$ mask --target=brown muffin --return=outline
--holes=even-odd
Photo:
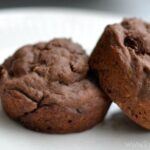
[[[93,70],[98,74],[101,85],[103,89],[112,100],[117,103],[124,112],[134,121],[145,128],[150,129],[150,24],[147,23],[139,19],[131,18],[133,19],[127,19],[123,20],[120,24],[115,24],[107,26],[102,36],[98,42],[91,56],[90,61],[90,65]]]
[[[110,102],[107,97],[103,94],[98,86],[89,74],[88,57],[83,50],[80,45],[74,43],[68,39],[55,39],[51,41],[46,43],[40,43],[33,45],[28,45],[23,47],[16,51],[16,52],[13,56],[8,58],[3,64],[0,70],[0,79],[1,85],[0,94],[2,101],[2,105],[9,117],[17,121],[18,121],[26,127],[33,130],[50,133],[67,133],[83,131],[92,127],[101,121],[102,121],[105,115],[110,104]]]

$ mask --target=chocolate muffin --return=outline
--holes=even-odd
[[[93,78],[90,74],[88,63],[88,57],[85,52],[80,45],[74,43],[68,39],[55,39],[51,41],[46,43],[40,43],[33,45],[28,45],[23,47],[16,51],[14,55],[8,58],[2,65],[0,69],[0,81],[1,85],[0,90],[0,94],[2,102],[2,106],[9,117],[19,122],[28,128],[33,130],[50,133],[67,133],[83,131],[92,127],[98,123],[102,121],[108,109],[110,102],[108,98],[100,89]]]
[[[108,25],[105,30],[102,36],[98,42],[91,56],[90,61],[90,65],[93,70],[98,74],[101,85],[103,89],[111,99],[112,101],[116,102],[125,113],[134,121],[138,124],[145,128],[150,129],[150,24],[139,19],[133,18],[129,19],[125,19],[119,24]]]

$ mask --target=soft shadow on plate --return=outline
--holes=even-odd
[[[131,120],[122,112],[120,111],[122,110],[117,110],[119,111],[112,112],[107,117],[102,124],[100,124],[99,128],[103,128],[103,130],[111,131],[115,132],[115,134],[119,133],[122,132],[120,133],[131,134],[143,134],[141,133],[145,134],[147,131],[147,130],[139,126]]]

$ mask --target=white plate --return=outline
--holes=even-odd
[[[46,8],[29,8],[27,9],[20,9],[6,10],[0,11],[0,63],[11,54],[15,51],[15,49],[25,44],[48,40],[57,37],[70,37],[75,41],[81,43],[88,53],[90,53],[97,41],[100,35],[104,28],[107,24],[116,22],[120,21],[120,17],[115,16],[101,13],[94,13],[86,11],[69,10]],[[85,132],[73,134],[61,135],[44,134],[31,131],[24,128],[18,124],[8,118],[4,113],[0,106],[0,150],[59,150],[127,150],[146,150],[150,148],[150,134],[136,125],[121,113],[117,106],[113,104],[104,122],[98,125],[92,129]]]

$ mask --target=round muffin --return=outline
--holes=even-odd
[[[85,52],[80,45],[74,43],[69,39],[55,39],[51,41],[46,43],[40,43],[33,45],[28,45],[21,48],[17,50],[15,54],[7,59],[2,65],[0,69],[0,84],[1,82],[0,94],[3,108],[10,118],[18,121],[26,127],[33,130],[50,133],[67,133],[83,131],[92,127],[101,121],[102,121],[109,107],[110,102],[107,96],[102,92],[89,72],[88,57]]]
[[[145,128],[150,129],[150,24],[147,23],[139,19],[133,18],[123,20],[120,24],[116,24],[107,26],[102,36],[98,42],[91,56],[90,61],[90,65],[93,70],[98,74],[101,85],[106,94],[110,97],[112,101],[116,102],[125,113],[134,121],[138,124]]]

